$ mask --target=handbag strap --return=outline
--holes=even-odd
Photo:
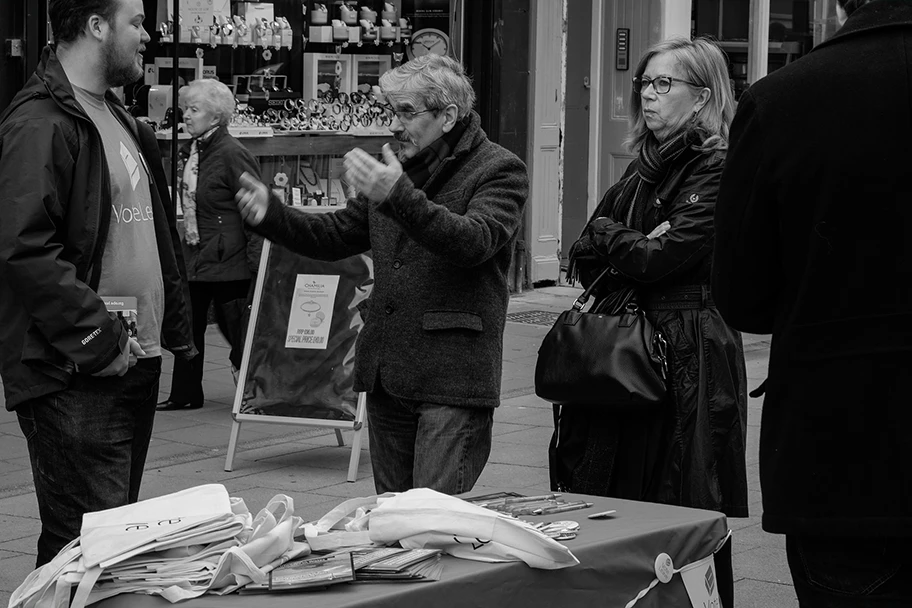
[[[608,298],[598,304],[598,310],[590,310],[590,312],[597,312],[610,314],[635,313],[638,309],[636,301],[636,291],[632,288],[628,287],[620,290]],[[580,297],[579,296],[572,306],[572,310],[580,312],[591,296],[596,287],[604,276],[613,270],[612,266],[607,266],[589,286]]]
[[[612,268],[611,266],[607,266],[582,294],[577,299],[572,306],[572,309],[576,311],[581,311],[582,308],[590,298],[592,293],[599,282],[605,275],[609,273]]]

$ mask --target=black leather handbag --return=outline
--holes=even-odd
[[[556,404],[601,406],[619,413],[640,412],[661,404],[666,398],[667,352],[665,337],[652,326],[636,303],[634,289],[626,289],[600,304],[597,310],[583,311],[583,307],[600,281],[609,271],[609,266],[574,303],[571,309],[562,313],[544,339],[539,349],[535,372],[535,392],[541,398]]]

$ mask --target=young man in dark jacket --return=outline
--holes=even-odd
[[[188,312],[183,299],[182,268],[174,220],[155,139],[148,127],[136,123],[107,89],[132,82],[142,75],[142,51],[149,38],[143,28],[143,0],[50,0],[49,14],[57,46],[45,50],[38,69],[0,120],[0,362],[7,408],[15,411],[28,444],[42,525],[36,564],[48,563],[64,545],[80,534],[82,513],[115,507],[137,500],[155,412],[163,347],[182,357],[194,355]],[[129,329],[112,311],[121,308],[136,310],[135,325]]]
[[[786,535],[787,555],[801,606],[911,606],[912,594],[908,582],[912,567],[906,548],[912,535],[912,473],[908,460],[912,414],[908,381],[912,367],[912,204],[910,140],[912,135],[912,3],[908,0],[874,0],[870,2],[839,2],[851,14],[843,28],[805,57],[753,84],[741,99],[731,133],[730,148],[717,203],[713,293],[720,312],[731,325],[745,332],[773,334],[760,441],[760,468],[764,530]]]
[[[270,199],[265,186],[248,177],[237,197],[246,220],[268,238],[296,252],[319,259],[338,259],[372,250],[375,282],[357,345],[354,378],[355,390],[366,392],[372,464],[377,492],[404,491],[414,487],[429,487],[449,494],[471,490],[490,454],[494,408],[499,404],[503,337],[508,299],[507,274],[528,191],[526,167],[515,155],[488,140],[472,107],[475,95],[461,64],[451,59],[429,54],[384,74],[379,83],[395,114],[391,129],[399,144],[398,157],[385,145],[383,163],[357,148],[345,156],[346,179],[361,193],[346,208],[330,214],[303,214]]]

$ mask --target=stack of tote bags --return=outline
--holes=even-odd
[[[80,608],[118,594],[133,592],[159,595],[172,602],[199,596],[205,593],[229,593],[251,582],[266,583],[269,571],[291,559],[310,552],[308,545],[294,541],[294,533],[303,521],[294,515],[292,498],[278,494],[253,518],[242,499],[230,498],[224,485],[209,484],[114,509],[85,514],[80,537],[66,547],[49,563],[31,573],[11,597],[9,608]]]

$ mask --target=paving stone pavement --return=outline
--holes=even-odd
[[[233,496],[242,496],[254,512],[278,492],[294,497],[296,512],[306,520],[317,519],[347,497],[374,495],[368,440],[364,431],[357,482],[346,482],[350,451],[351,432],[342,433],[347,446],[339,447],[333,431],[326,428],[244,422],[232,471],[224,471],[230,429],[234,387],[228,364],[228,347],[213,326],[207,335],[205,378],[206,405],[201,410],[157,413],[141,494],[145,499],[205,483],[223,483]],[[533,395],[533,373],[538,347],[556,313],[568,308],[581,291],[577,288],[555,285],[512,295],[504,340],[502,404],[495,413],[494,438],[490,459],[476,487],[548,488],[547,449],[552,427],[551,406]],[[786,561],[783,537],[764,533],[760,528],[761,498],[758,473],[758,447],[761,400],[749,400],[748,463],[751,517],[732,520],[736,605],[740,608],[797,607]],[[0,605],[7,605],[11,593],[34,567],[35,547],[40,528],[26,446],[14,414],[0,407],[0,516]],[[750,391],[766,377],[769,348],[768,336],[744,336]],[[166,359],[161,386],[162,399],[170,392],[171,361]]]

